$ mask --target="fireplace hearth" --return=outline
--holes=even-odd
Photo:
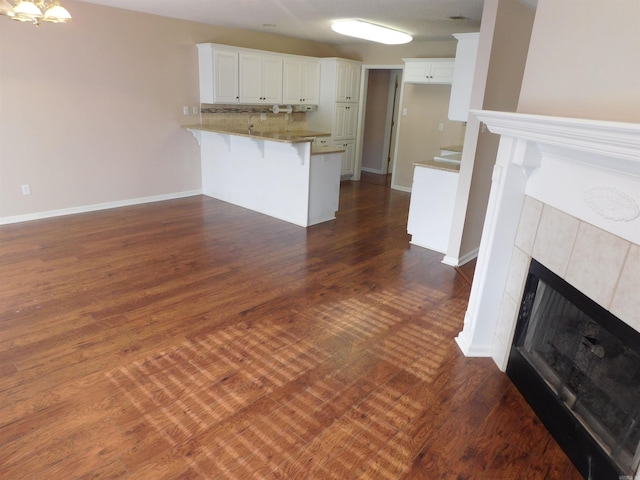
[[[589,479],[602,479],[633,478],[640,462],[640,334],[532,258],[518,317],[515,334],[507,366],[507,373],[548,429],[582,474]]]

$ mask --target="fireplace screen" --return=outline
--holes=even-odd
[[[559,278],[546,280],[530,275],[522,305],[513,349],[523,358],[542,380],[566,412],[575,419],[623,474],[635,474],[640,460],[640,359],[636,341],[639,334],[582,295]],[[545,268],[537,264],[538,269]]]

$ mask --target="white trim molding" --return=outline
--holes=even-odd
[[[470,356],[492,356],[495,352],[495,334],[525,195],[558,209],[578,219],[636,244],[640,244],[640,216],[637,212],[640,201],[640,124],[623,123],[503,112],[471,110],[471,113],[487,126],[490,131],[501,136],[475,274],[463,328],[456,340],[463,352]],[[501,369],[505,366],[497,361]]]
[[[155,202],[163,201],[194,196],[202,194],[202,190],[195,190],[138,198],[119,201],[88,205],[63,209],[45,211],[22,215],[6,217],[0,217],[0,225],[4,225],[62,216],[96,211]]]

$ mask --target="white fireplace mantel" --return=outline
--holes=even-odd
[[[492,356],[500,368],[506,368],[506,360],[501,352],[496,358],[495,332],[507,279],[525,195],[632,243],[640,245],[640,124],[624,123],[489,111],[471,111],[476,117],[501,138],[492,179],[492,185],[474,279],[463,329],[455,340],[467,356]]]

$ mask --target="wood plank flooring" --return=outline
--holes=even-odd
[[[470,285],[456,270],[441,264],[441,255],[409,244],[406,228],[409,195],[367,182],[344,182],[337,220],[304,229],[203,196],[0,227],[0,479],[577,479],[579,475],[504,374],[489,359],[465,359],[453,339],[462,326]]]

